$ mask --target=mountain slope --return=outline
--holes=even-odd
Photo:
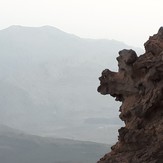
[[[61,139],[47,138],[31,135],[28,135],[22,132],[9,127],[8,126],[0,125],[0,162],[7,163],[62,163],[93,163],[97,161],[99,156],[101,156],[102,152],[106,152],[109,148],[109,147],[103,144],[101,144],[90,142],[85,142],[65,139]]]
[[[66,33],[53,27],[47,26],[38,28],[17,26],[13,26],[0,31],[0,89],[1,87],[0,96],[1,103],[0,116],[0,122],[19,129],[24,130],[33,134],[47,135],[85,140],[90,140],[100,142],[114,142],[114,135],[117,134],[117,128],[119,128],[119,122],[114,124],[105,125],[101,123],[91,124],[93,123],[84,123],[89,119],[102,119],[110,121],[110,119],[115,119],[119,113],[113,110],[114,106],[120,104],[115,104],[113,100],[104,99],[95,91],[98,84],[97,78],[102,69],[111,65],[112,69],[116,69],[115,59],[113,59],[120,49],[126,48],[130,48],[130,47],[120,42],[112,40],[103,40],[83,39],[71,34]],[[101,132],[102,130],[109,136],[107,139]]]

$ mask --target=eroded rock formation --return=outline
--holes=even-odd
[[[112,148],[112,151],[104,156],[98,163],[163,163],[163,27],[161,27],[158,32],[158,33],[149,38],[149,40],[144,44],[145,48],[145,53],[138,57],[136,53],[132,50],[123,50],[119,52],[119,57],[117,57],[118,65],[119,69],[118,72],[113,72],[108,69],[104,70],[100,78],[100,85],[97,91],[104,95],[109,94],[114,97],[118,100],[122,102],[120,109],[120,118],[125,122],[125,126],[118,130],[119,134],[118,141]]]

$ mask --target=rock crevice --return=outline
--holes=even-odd
[[[145,53],[138,57],[135,51],[125,49],[119,52],[119,56],[117,58],[119,68],[118,72],[113,72],[106,68],[102,73],[102,75],[99,79],[100,81],[100,85],[97,91],[104,95],[109,94],[114,97],[118,101],[122,102],[120,109],[120,119],[125,122],[125,126],[118,130],[119,134],[118,141],[112,148],[112,151],[104,156],[98,163],[163,163],[163,27],[161,27],[158,32],[158,33],[150,37],[148,41],[144,44],[145,48]]]

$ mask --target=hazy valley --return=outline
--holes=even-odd
[[[87,140],[107,143],[116,140],[117,129],[122,125],[118,118],[118,110],[115,109],[117,104],[107,96],[103,98],[96,90],[99,83],[98,78],[102,70],[108,66],[115,70],[116,59],[114,59],[120,49],[127,48],[131,48],[123,43],[112,40],[103,40],[83,39],[71,34],[68,34],[53,27],[47,26],[35,28],[16,26],[12,26],[0,31],[0,91],[0,123],[19,129],[32,134],[36,134],[46,136],[62,137],[83,140]]]

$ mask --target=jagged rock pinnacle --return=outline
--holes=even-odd
[[[119,57],[117,57],[118,65],[119,69],[118,72],[113,72],[108,69],[104,70],[101,77],[99,78],[100,82],[100,86],[98,88],[98,92],[104,95],[109,94],[114,97],[118,100],[122,102],[120,109],[120,119],[125,122],[125,127],[119,128],[119,133],[118,142],[112,147],[112,151],[104,156],[98,163],[163,163],[163,27],[161,27],[158,32],[158,33],[149,38],[149,40],[144,44],[146,52],[138,57],[136,53],[132,50],[127,50],[125,49],[119,52]]]

